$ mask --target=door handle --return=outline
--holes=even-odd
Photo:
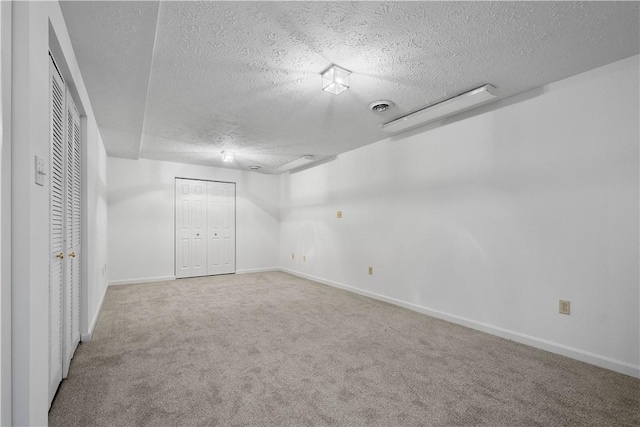
[[[72,253],[71,251],[70,255],[69,253],[70,257],[75,258],[76,256],[76,254],[74,250]]]
[[[56,257],[62,260],[63,258],[64,260],[64,256],[63,252],[61,252],[57,255],[56,256]]]

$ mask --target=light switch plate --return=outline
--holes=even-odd
[[[342,211],[340,210],[338,211],[337,212],[337,218],[340,218],[338,219],[342,218]]]
[[[44,163],[42,159],[38,156],[35,156],[35,182],[37,185],[44,186],[44,178],[46,174],[44,167]]]

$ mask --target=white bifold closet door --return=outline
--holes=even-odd
[[[176,262],[175,269],[177,278],[235,273],[235,183],[216,182],[176,178],[175,207],[176,211],[175,221],[176,242],[175,255]]]
[[[79,113],[68,91],[67,92],[67,111],[66,172],[66,185],[65,198],[66,202],[65,229],[65,244],[67,257],[66,264],[66,275],[64,283],[65,305],[65,336],[63,340],[63,352],[64,356],[63,375],[66,378],[71,359],[80,340],[80,324],[81,252],[81,167],[80,160],[81,138]]]
[[[71,360],[80,339],[81,241],[81,134],[79,113],[62,79],[54,62],[50,59],[50,241],[49,316],[49,400],[51,404],[61,380],[67,376]]]
[[[64,157],[65,125],[65,89],[64,84],[51,60],[50,65],[50,133],[51,144],[50,165],[51,176],[50,181],[50,267],[49,290],[49,402],[50,404],[62,379],[63,369],[63,286],[65,269],[64,260],[65,180]]]

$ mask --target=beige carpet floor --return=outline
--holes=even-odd
[[[388,304],[278,272],[257,274],[231,275],[109,288],[93,341],[80,345],[72,362],[69,376],[61,385],[49,415],[51,426],[194,426],[198,425],[309,426],[417,426],[421,425],[552,426],[640,426],[640,380],[462,327]]]

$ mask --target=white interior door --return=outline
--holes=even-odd
[[[65,199],[64,143],[65,127],[65,97],[64,84],[52,61],[50,61],[50,137],[51,141],[50,166],[51,175],[50,184],[50,267],[49,290],[49,403],[51,403],[63,376],[63,288],[65,268],[64,259],[64,233]]]
[[[208,258],[207,274],[211,275],[235,273],[235,183],[211,182],[207,182],[207,216],[208,238]]]
[[[175,227],[176,235],[176,264],[175,269],[177,278],[193,277],[207,275],[206,254],[206,244],[207,238],[206,231],[206,182],[202,181],[177,178],[175,183],[176,187],[176,198],[175,202],[176,216],[176,223]]]

